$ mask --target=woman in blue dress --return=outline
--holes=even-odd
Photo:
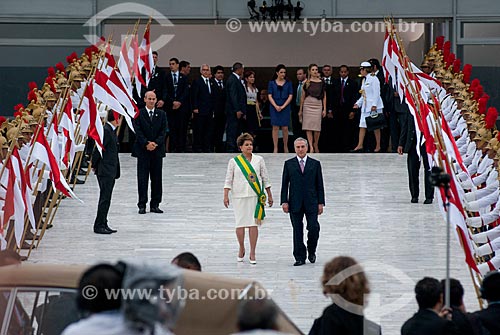
[[[290,121],[290,116],[291,112],[290,107],[290,103],[293,98],[293,90],[292,83],[286,79],[286,68],[283,64],[279,64],[276,68],[273,78],[269,83],[268,88],[268,96],[270,104],[270,113],[272,129],[272,135],[274,148],[273,152],[278,153],[278,136],[279,128],[281,127],[283,138],[284,152],[288,154],[288,128]]]

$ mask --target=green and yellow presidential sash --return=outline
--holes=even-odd
[[[264,208],[266,200],[266,196],[261,186],[257,175],[249,161],[242,155],[237,155],[234,159],[249,184],[253,190],[256,194],[258,198],[254,214],[254,218],[257,220],[257,224],[260,224],[265,217],[265,212]]]

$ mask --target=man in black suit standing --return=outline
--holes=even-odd
[[[226,99],[226,93],[224,79],[224,69],[221,65],[217,65],[213,71],[213,77],[212,81],[215,86],[215,90],[213,91],[214,99],[214,123],[212,145],[215,152],[224,152],[225,150],[223,142],[223,136],[225,131],[226,123],[226,115],[225,111]]]
[[[169,152],[185,152],[187,135],[185,130],[187,130],[186,124],[187,120],[186,113],[190,112],[188,109],[189,96],[188,87],[188,82],[186,76],[179,72],[179,62],[177,58],[171,58],[169,61],[170,73],[166,74],[166,88],[167,94],[165,104],[165,110],[167,114],[170,133],[170,148]]]
[[[400,104],[400,108],[405,111],[400,116],[401,131],[397,150],[399,155],[403,155],[403,153],[407,153],[407,163],[409,186],[411,197],[411,203],[418,203],[419,191],[419,169],[422,161],[424,168],[424,174],[425,196],[424,204],[432,204],[434,195],[434,188],[431,183],[430,176],[431,172],[426,150],[425,144],[419,144],[419,140],[416,135],[415,124],[414,118],[409,110],[405,100],[402,101],[404,102]],[[417,152],[417,144],[420,146],[420,156]]]
[[[413,316],[405,322],[401,329],[401,335],[428,335],[432,334],[439,335],[457,334],[456,328],[452,322],[446,319],[446,315],[450,312],[443,309],[443,294],[441,284],[436,278],[425,277],[416,284],[415,289],[416,298],[419,309]]]
[[[164,213],[159,207],[162,196],[162,163],[165,156],[165,140],[167,124],[165,112],[163,110],[155,108],[157,100],[155,93],[149,90],[145,95],[145,99],[146,107],[140,110],[139,116],[134,121],[134,126],[136,134],[136,139],[133,149],[132,156],[137,158],[137,171],[138,189],[139,201],[138,199],[139,214],[145,214],[148,200],[148,183],[151,178],[151,192],[150,211],[154,213]]]
[[[349,68],[345,65],[341,65],[339,71],[340,78],[333,80],[333,95],[331,101],[332,112],[334,123],[334,132],[335,136],[334,143],[334,152],[348,152],[355,147],[358,139],[359,119],[357,121],[353,107],[359,96],[359,88],[356,82],[349,78]]]
[[[116,119],[113,111],[109,110],[107,116],[107,122],[104,126],[103,145],[102,155],[95,147],[91,158],[92,168],[97,177],[100,190],[97,214],[94,224],[94,232],[97,234],[109,234],[117,232],[108,226],[107,217],[111,202],[112,194],[116,179],[120,178],[120,166],[118,152],[118,141],[116,133],[116,129],[120,123],[120,119]]]
[[[327,113],[326,117],[322,119],[321,131],[323,136],[320,137],[320,141],[319,143],[321,152],[337,152],[335,146],[335,136],[334,131],[335,123],[334,116],[332,112],[333,92],[333,87],[334,79],[332,76],[333,71],[331,65],[326,64],[322,68],[322,78],[325,84],[326,106]]]
[[[307,77],[306,71],[302,67],[296,70],[297,85],[294,89],[294,93],[293,98],[291,119],[293,134],[295,139],[299,137],[303,137],[304,133],[302,130],[302,124],[300,123],[298,115],[300,108],[301,97],[304,84],[305,84]]]
[[[302,138],[297,138],[294,142],[294,146],[297,156],[286,161],[284,165],[282,180],[281,199],[282,210],[286,213],[290,213],[290,217],[293,228],[293,241],[294,249],[293,253],[296,261],[293,266],[300,266],[305,264],[306,254],[306,250],[303,239],[303,217],[306,216],[308,233],[307,244],[308,259],[313,264],[316,260],[316,250],[319,237],[320,226],[318,220],[318,215],[322,215],[325,202],[324,188],[321,165],[319,161],[307,156],[308,142]]]
[[[244,70],[242,63],[236,61],[232,68],[232,73],[227,80],[226,85],[226,116],[227,120],[226,125],[226,140],[227,152],[237,152],[236,139],[241,132],[241,128],[240,123],[246,113],[246,98],[247,100],[245,89],[241,81]]]
[[[210,67],[206,64],[202,64],[200,69],[201,75],[199,78],[194,81],[192,88],[193,125],[193,152],[210,152],[211,141],[213,129],[214,109],[214,96],[216,88],[214,84],[210,79]]]
[[[157,101],[156,108],[163,108],[164,105],[167,98],[166,84],[166,80],[165,73],[164,69],[157,66],[158,59],[158,55],[157,51],[153,51],[153,66],[151,70],[151,77],[149,82],[147,88],[143,86],[142,91],[140,96],[137,100],[137,105],[139,109],[143,108],[145,107],[144,96],[147,91],[153,91],[157,96]],[[143,68],[141,72],[141,76],[145,81],[146,77],[145,68]]]

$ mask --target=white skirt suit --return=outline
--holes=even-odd
[[[367,128],[366,122],[365,118],[371,116],[371,107],[376,105],[377,109],[377,113],[382,114],[384,106],[380,94],[380,83],[378,77],[373,73],[367,75],[363,80],[361,87],[362,94],[356,103],[360,108],[361,113],[359,127],[362,128]]]
[[[254,216],[256,206],[258,199],[257,195],[251,187],[233,158],[230,159],[228,164],[224,187],[231,190],[232,202],[234,210],[236,224],[236,228],[257,226]],[[258,155],[252,154],[251,164],[258,177],[262,190],[264,193],[266,188],[271,187],[270,180],[266,166],[263,157]]]

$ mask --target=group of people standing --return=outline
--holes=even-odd
[[[153,91],[157,97],[156,108],[166,111],[168,125],[165,148],[169,152],[188,152],[188,129],[192,128],[192,152],[237,152],[236,137],[246,131],[255,138],[259,145],[268,139],[261,130],[271,128],[272,152],[289,152],[289,136],[293,134],[292,140],[298,137],[308,138],[310,153],[333,152],[366,151],[364,123],[365,108],[359,99],[366,100],[367,104],[372,103],[370,94],[375,91],[375,86],[368,87],[372,81],[372,75],[379,80],[379,96],[383,99],[375,102],[376,110],[381,113],[386,103],[384,97],[384,78],[377,61],[364,62],[360,69],[360,80],[349,77],[349,66],[343,65],[339,66],[339,77],[333,78],[333,68],[329,65],[319,66],[313,63],[306,68],[299,68],[296,73],[296,83],[287,76],[287,68],[282,63],[276,66],[273,76],[263,89],[259,90],[255,82],[262,81],[254,71],[246,69],[241,62],[235,62],[231,68],[228,77],[221,65],[211,68],[207,63],[200,66],[200,75],[191,81],[191,63],[173,58],[169,59],[169,70],[157,67],[158,55],[155,51],[153,59],[155,64],[152,70],[152,77],[147,88],[143,87],[142,92],[136,94],[136,99],[140,108],[144,107],[144,99],[146,91]],[[375,152],[383,151],[387,148],[388,142],[378,129],[375,133]]]

